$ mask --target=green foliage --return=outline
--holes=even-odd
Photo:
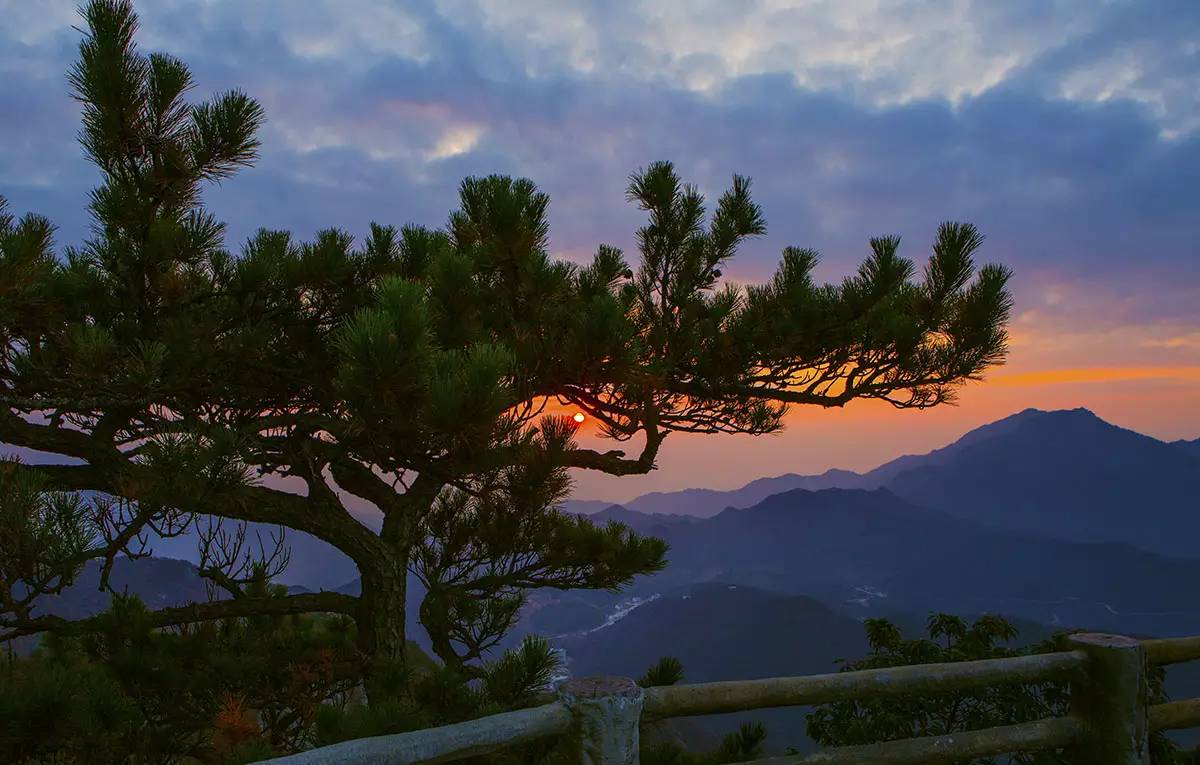
[[[0,674],[0,751],[6,762],[19,763],[58,756],[70,762],[90,763],[119,762],[133,750],[140,712],[134,700],[125,695],[113,674],[74,656],[49,658],[40,657],[12,661]]]
[[[15,469],[17,462],[0,459],[0,607],[12,608],[23,597],[2,584],[19,582],[32,589],[44,586],[54,587],[69,584],[82,565],[82,554],[95,543],[98,533],[90,507],[77,493],[45,492],[45,482],[35,475],[23,474]]]
[[[314,742],[319,746],[347,740],[439,726],[545,703],[550,681],[560,662],[544,639],[528,637],[515,649],[507,650],[494,660],[484,662],[478,678],[472,679],[452,669],[439,666],[427,672],[415,672],[405,684],[405,692],[380,704],[352,704],[341,707],[326,705],[317,714]],[[569,743],[550,739],[516,747],[493,755],[463,761],[477,764],[512,765],[519,763],[572,763]]]
[[[808,717],[808,735],[824,746],[843,746],[936,735],[1028,722],[1048,717],[1065,716],[1069,711],[1069,687],[1062,681],[1003,685],[936,696],[905,697],[832,703],[818,707]],[[1009,646],[1018,636],[1017,628],[1000,616],[985,615],[970,623],[958,616],[938,613],[929,615],[925,636],[907,640],[895,624],[885,619],[866,619],[866,632],[871,652],[860,660],[843,662],[841,672],[935,663],[980,660],[1068,650],[1067,634],[1060,633],[1046,641],[1022,649]],[[972,760],[971,765],[992,765],[1005,762],[1026,765],[1050,765],[1065,762],[1061,751]],[[1156,763],[1175,763],[1176,749],[1163,734],[1152,735],[1151,752]],[[1161,667],[1151,673],[1151,704],[1166,701]]]
[[[745,722],[738,729],[725,735],[716,749],[708,752],[689,751],[682,743],[670,739],[656,740],[667,735],[653,736],[653,740],[643,743],[640,754],[640,760],[643,765],[721,765],[749,761],[763,756],[763,747],[767,734],[767,727],[759,722]]]
[[[80,640],[49,636],[33,656],[15,659],[0,675],[0,758],[19,765],[130,763],[173,763],[186,758],[207,765],[237,765],[343,741],[434,727],[545,703],[550,680],[559,663],[546,641],[532,637],[483,665],[479,678],[471,678],[431,661],[412,645],[405,678],[394,679],[399,692],[378,703],[365,704],[352,663],[343,663],[353,642],[352,621],[303,617],[237,620],[169,634],[147,631],[137,626],[146,607],[131,598],[114,608],[106,631]],[[715,751],[694,754],[673,741],[655,741],[654,726],[648,726],[641,760],[649,765],[716,765],[760,757],[767,728],[749,722],[727,735]],[[573,741],[550,739],[463,761],[475,765],[567,765],[576,761]],[[644,677],[673,682],[682,679],[682,665],[668,656],[649,669]]]
[[[548,688],[560,661],[544,638],[526,637],[516,650],[507,651],[497,660],[485,666],[482,676],[481,689],[492,702],[505,709],[518,708],[527,704],[535,694]]]
[[[756,758],[762,754],[762,746],[767,734],[766,726],[758,722],[748,722],[741,725],[738,730],[726,735],[723,739],[715,754],[716,761],[723,763],[734,763]]]
[[[678,658],[671,656],[664,656],[648,669],[644,675],[637,680],[638,685],[644,688],[675,685],[683,679],[683,664]]]
[[[539,703],[558,662],[545,640],[530,639],[483,666],[482,678],[472,679],[434,663],[412,644],[402,677],[393,678],[398,692],[383,703],[366,706],[361,690],[362,670],[356,651],[353,620],[299,616],[230,619],[167,632],[146,628],[146,607],[135,598],[117,599],[103,619],[103,629],[75,639],[49,634],[32,657],[14,659],[0,674],[0,760],[16,763],[173,763],[184,757],[215,765],[251,762],[343,740],[442,725]],[[520,752],[540,756],[553,750],[553,741]]]
[[[761,757],[767,733],[766,725],[758,722],[747,722],[725,736],[718,747],[710,752],[691,752],[672,734],[670,721],[643,724],[640,758],[643,765],[717,765],[739,762]],[[675,685],[683,680],[684,670],[682,662],[677,657],[665,656],[652,665],[637,682],[641,687],[646,688]]]
[[[656,741],[642,746],[640,758],[643,765],[721,765],[749,761],[763,756],[763,744],[767,735],[766,725],[758,722],[745,722],[737,729],[724,736],[718,747],[710,752],[694,752],[686,750],[680,743],[673,741]]]
[[[5,762],[34,762],[58,756],[74,763],[170,763],[189,756],[206,763],[228,765],[305,748],[313,743],[318,710],[345,706],[354,695],[362,674],[355,658],[353,625],[344,620],[301,616],[230,619],[167,632],[146,627],[147,608],[136,598],[117,598],[97,631],[75,639],[48,634],[33,656],[13,660],[7,672],[0,672],[0,753]]]

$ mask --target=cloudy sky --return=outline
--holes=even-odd
[[[940,220],[972,221],[989,236],[983,255],[1015,269],[1017,302],[1010,364],[964,392],[959,407],[908,413],[866,403],[831,412],[794,412],[787,433],[769,438],[679,438],[667,444],[657,475],[616,481],[581,478],[578,495],[622,499],[641,491],[690,485],[732,486],[763,474],[870,467],[901,452],[926,451],[982,423],[1027,407],[1088,407],[1117,424],[1167,439],[1200,437],[1200,2],[1160,0],[861,0],[658,3],[474,0],[248,2],[149,0],[140,3],[143,48],[172,52],[191,63],[202,94],[238,86],[263,102],[269,118],[259,165],[207,193],[206,202],[229,226],[231,248],[260,226],[290,229],[303,237],[329,225],[362,233],[369,222],[442,224],[463,176],[496,172],[529,177],[551,194],[552,248],[564,258],[585,259],[601,241],[630,249],[639,216],[622,198],[629,172],[656,159],[672,159],[687,178],[715,195],[735,172],[751,175],[769,228],[725,271],[730,278],[750,282],[769,276],[784,245],[814,246],[824,254],[820,276],[836,280],[858,265],[871,235],[899,233],[909,256],[922,259]],[[60,244],[76,243],[86,235],[85,195],[97,177],[74,143],[78,112],[64,80],[79,38],[73,2],[0,0],[0,191],[17,211],[38,210],[58,223]]]

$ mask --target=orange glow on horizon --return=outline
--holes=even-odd
[[[1164,380],[1200,381],[1200,367],[1192,366],[1158,367],[1103,367],[1056,369],[1011,373],[997,373],[988,380],[995,385],[1016,386],[1049,385],[1071,383],[1086,383],[1149,380],[1159,379]]]

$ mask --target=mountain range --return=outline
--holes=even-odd
[[[813,596],[853,616],[862,617],[890,610],[1005,613],[1050,624],[1160,634],[1200,631],[1200,592],[1181,583],[1200,580],[1200,559],[1166,557],[1125,544],[1070,542],[1005,531],[915,504],[886,489],[793,490],[772,496],[749,509],[727,509],[712,518],[664,523],[658,516],[612,507],[592,516],[597,521],[618,520],[641,532],[655,534],[669,543],[669,565],[663,573],[637,581],[629,592],[641,597],[698,582],[713,581],[759,587],[784,594]]]
[[[757,480],[731,492],[697,489],[644,495],[621,505],[628,510],[659,514],[669,513],[711,517],[728,508],[747,508],[773,495],[796,489],[887,489],[906,501],[991,527],[1039,537],[1071,541],[1128,543],[1155,553],[1184,556],[1200,554],[1200,440],[1165,442],[1107,423],[1086,409],[1051,411],[1029,409],[973,430],[951,444],[923,455],[905,455],[866,473],[836,470],[813,476],[791,474]],[[591,501],[581,505],[566,504],[568,510],[594,512],[601,510]]]
[[[170,558],[148,557],[134,559],[116,558],[109,576],[109,585],[115,592],[137,596],[151,609],[167,608],[209,599],[205,580],[199,577],[196,566],[189,562]],[[111,598],[108,591],[100,589],[101,565],[99,561],[88,561],[71,584],[58,594],[45,596],[38,599],[34,615],[54,615],[69,619],[80,619],[99,613],[108,608]],[[39,640],[35,635],[14,640],[14,649],[20,654],[35,648]]]

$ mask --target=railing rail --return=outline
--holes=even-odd
[[[628,678],[588,678],[566,682],[557,701],[542,706],[432,729],[356,740],[269,761],[275,765],[420,765],[453,761],[549,736],[570,735],[578,746],[578,760],[585,765],[638,765],[639,722],[770,707],[798,706],[903,695],[930,695],[1003,684],[1065,680],[1071,683],[1071,710],[1068,716],[967,732],[827,750],[814,754],[763,759],[747,765],[850,765],[903,765],[919,763],[950,763],[976,757],[1064,748],[1073,763],[1092,765],[1149,765],[1148,732],[1200,727],[1200,698],[1148,706],[1147,666],[1200,660],[1200,636],[1140,641],[1122,636],[1084,634],[1072,636],[1072,651],[981,661],[919,665],[808,676],[708,683],[641,689]]]
[[[315,749],[268,761],[274,765],[394,765],[398,763],[441,763],[492,752],[525,742],[569,732],[574,723],[574,716],[564,703],[557,701],[543,706],[494,715],[456,724],[404,733],[358,739]]]
[[[1148,663],[1157,666],[1200,660],[1200,636],[1193,637],[1154,639],[1141,641],[1145,649]]]
[[[1077,742],[1087,732],[1084,724],[1075,718],[1063,717],[967,732],[866,745],[842,747],[805,756],[790,756],[756,760],[743,765],[883,765],[937,765],[957,762],[975,757],[984,757],[1029,750],[1042,750],[1069,746]]]
[[[656,719],[731,712],[770,707],[805,706],[862,698],[875,698],[909,694],[925,695],[1013,682],[1037,682],[1067,677],[1085,667],[1087,656],[1082,650],[1000,659],[919,665],[795,677],[786,677],[741,681],[727,681],[651,688],[646,691],[645,718]]]
[[[1148,708],[1149,727],[1151,731],[1178,730],[1200,727],[1200,698],[1194,698],[1153,705]]]

